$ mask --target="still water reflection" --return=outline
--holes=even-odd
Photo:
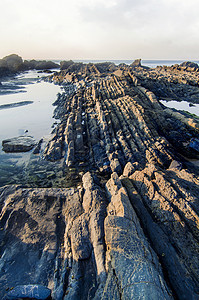
[[[53,120],[53,112],[54,108],[52,104],[56,99],[56,94],[60,91],[60,87],[56,85],[47,82],[41,81],[34,81],[38,73],[30,71],[26,73],[25,72],[24,77],[20,77],[18,81],[24,86],[23,92],[15,93],[14,94],[0,95],[0,105],[8,104],[25,101],[33,101],[33,103],[23,106],[0,110],[0,143],[4,139],[24,134],[25,131],[28,130],[28,135],[32,135],[35,139],[39,139],[45,135],[50,133]]]
[[[195,105],[191,106],[190,105],[188,102],[184,101],[179,101],[181,102],[175,101],[170,101],[160,100],[161,103],[167,107],[172,108],[174,108],[178,110],[182,110],[187,111],[192,114],[194,114],[198,116],[199,116],[199,104],[193,104]]]
[[[26,105],[15,107],[8,106],[9,108],[0,110],[0,186],[7,184],[16,183],[20,184],[25,183],[31,186],[37,185],[39,179],[43,185],[46,176],[53,175],[51,170],[55,167],[49,163],[45,162],[38,156],[33,155],[32,151],[25,153],[4,153],[2,150],[2,140],[26,134],[32,136],[38,141],[43,137],[46,141],[49,137],[52,130],[52,124],[56,121],[53,117],[54,106],[51,104],[57,99],[57,93],[61,91],[60,87],[51,83],[42,81],[38,76],[40,76],[36,71],[29,71],[9,80],[2,82],[2,86],[0,86],[0,105],[5,105],[27,101],[31,101]],[[48,74],[40,74],[43,76]],[[45,172],[48,168],[49,172]]]

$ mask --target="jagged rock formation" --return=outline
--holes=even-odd
[[[135,68],[124,64],[117,67],[113,63],[90,64],[70,63],[66,69],[49,77],[50,80],[63,85],[65,93],[59,94],[56,103],[55,116],[61,120],[54,131],[54,135],[42,153],[43,157],[54,162],[62,161],[65,174],[69,176],[71,170],[76,170],[81,178],[77,186],[71,182],[71,188],[25,188],[21,186],[8,186],[0,188],[0,235],[1,239],[0,278],[0,296],[6,298],[6,290],[19,285],[39,285],[50,288],[52,299],[199,299],[199,258],[198,229],[199,225],[198,210],[199,176],[198,168],[188,159],[198,159],[198,135],[199,125],[196,119],[164,107],[153,92],[144,85],[156,71],[148,70],[139,65]],[[186,83],[185,89],[192,88]],[[184,71],[191,76],[197,75]]]
[[[31,60],[29,61],[25,60],[23,63],[23,66],[24,70],[34,70],[34,69],[38,70],[42,70],[55,69],[59,68],[59,65],[51,61],[42,60],[42,61],[35,60]]]
[[[198,103],[199,89],[199,81],[198,76],[199,72],[199,68],[197,64],[188,62],[185,62],[180,65],[176,64],[170,67],[164,66],[159,66],[153,69],[149,69],[147,70],[143,68],[136,68],[136,71],[132,69],[133,74],[135,75],[137,79],[139,84],[153,92],[159,99],[172,99],[178,101],[184,100],[193,103]]]
[[[0,76],[8,75],[8,74],[12,73],[16,73],[18,71],[22,71],[23,69],[23,61],[21,57],[15,54],[13,54],[8,56],[7,56],[1,59],[0,60]]]
[[[67,67],[69,67],[73,64],[75,63],[71,60],[69,61],[61,61],[60,64],[60,70],[65,70],[69,68]]]
[[[141,67],[141,59],[137,59],[129,66],[134,67]]]
[[[23,59],[19,56],[15,54],[12,54],[0,59],[0,77],[5,76],[11,75],[16,73],[19,72],[27,70],[34,70],[32,69],[41,70],[54,69],[59,68],[59,65],[51,61],[44,61],[46,60],[40,61],[34,60],[26,61],[28,60],[23,61]]]
[[[147,162],[154,161],[166,169],[175,157],[174,148],[186,157],[197,158],[198,152],[190,148],[191,139],[197,140],[199,125],[198,121],[185,115],[173,111],[162,106],[153,93],[142,86],[138,85],[139,77],[134,76],[134,72],[131,68],[126,68],[122,70],[118,68],[115,72],[110,71],[110,65],[104,64],[103,68],[96,65],[82,65],[77,64],[77,73],[71,73],[71,70],[63,71],[59,74],[50,77],[56,82],[65,84],[67,92],[60,96],[57,102],[58,108],[56,114],[62,121],[55,134],[45,151],[45,155],[48,159],[55,160],[66,156],[66,163],[69,167],[75,162],[84,162],[89,154],[89,161],[97,167],[100,172],[110,173],[116,171],[120,174],[127,162],[136,163],[136,168],[143,168]]]

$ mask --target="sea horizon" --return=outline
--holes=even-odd
[[[190,61],[199,64],[199,60],[183,59],[185,60],[179,59],[173,59],[169,60],[165,59],[141,59],[141,63],[143,66],[147,66],[152,68],[163,65],[170,66],[176,64],[180,64],[186,61]],[[89,63],[94,63],[111,62],[115,63],[117,65],[124,63],[128,65],[129,65],[135,61],[135,59],[93,59],[71,59],[72,61],[76,62]],[[60,63],[62,61],[66,61],[70,60],[70,59],[51,59],[52,61],[56,63]]]

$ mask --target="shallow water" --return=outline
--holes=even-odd
[[[49,172],[54,168],[53,164],[42,162],[41,164],[41,158],[32,154],[32,150],[26,153],[4,153],[2,150],[2,140],[22,135],[29,135],[34,137],[38,141],[42,138],[47,141],[50,137],[53,123],[57,121],[53,117],[53,112],[55,108],[52,104],[57,99],[57,93],[61,91],[60,86],[50,83],[42,81],[38,76],[42,77],[47,74],[39,74],[35,71],[29,71],[9,80],[3,82],[4,89],[7,85],[9,94],[1,93],[1,86],[0,89],[0,105],[15,103],[25,101],[34,101],[31,104],[22,106],[8,108],[0,110],[0,186],[11,183],[21,183],[26,181],[30,182],[27,175],[32,178],[36,175],[33,173],[42,173],[44,168],[49,168]],[[14,93],[10,94],[9,87],[14,86]],[[34,165],[34,171],[32,167],[30,167]],[[42,169],[41,165],[45,166]]]
[[[189,106],[189,102],[183,101],[180,102],[172,100],[173,101],[169,101],[161,100],[159,101],[165,106],[170,108],[174,108],[178,110],[186,111],[192,114],[194,114],[198,116],[199,116],[199,104],[194,104],[194,106]]]
[[[25,101],[33,101],[33,103],[29,105],[17,107],[11,107],[5,110],[0,110],[0,144],[3,139],[12,137],[24,134],[25,130],[28,130],[28,135],[32,135],[37,140],[41,138],[45,135],[51,133],[51,127],[54,121],[53,118],[53,114],[54,108],[52,104],[56,99],[57,92],[60,92],[60,87],[51,83],[45,82],[44,81],[36,82],[35,79],[38,73],[31,71],[21,76],[17,79],[22,82],[24,88],[24,92],[20,92],[12,94],[0,95],[0,105],[15,103]],[[16,80],[15,79],[11,81],[12,85]],[[27,84],[27,79],[29,80]]]

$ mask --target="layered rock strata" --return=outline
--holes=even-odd
[[[52,138],[42,153],[39,146],[37,150],[46,160],[62,162],[65,175],[69,176],[71,169],[80,173],[78,186],[71,179],[71,188],[26,188],[22,186],[7,186],[0,188],[0,242],[0,297],[7,299],[16,291],[24,291],[26,286],[38,287],[43,291],[51,291],[51,299],[198,299],[199,293],[199,245],[198,227],[199,229],[198,205],[199,183],[197,163],[199,153],[197,146],[199,125],[197,119],[164,107],[159,101],[158,96],[145,84],[153,71],[142,67],[140,61],[130,66],[123,65],[117,66],[111,63],[86,65],[72,62],[63,64],[63,70],[49,77],[50,80],[63,85],[64,92],[58,95],[56,103],[55,116],[61,120],[55,129]],[[30,297],[27,290],[26,298]]]
[[[89,155],[89,161],[101,172],[110,173],[115,171],[121,173],[126,163],[129,161],[133,163],[139,168],[143,168],[147,162],[153,161],[164,168],[168,168],[172,160],[175,156],[174,149],[185,157],[196,158],[198,154],[197,150],[190,147],[191,141],[197,140],[199,127],[199,123],[197,119],[166,108],[161,105],[154,93],[142,86],[138,85],[138,79],[130,67],[126,68],[122,67],[113,72],[109,72],[110,66],[104,65],[107,69],[106,73],[100,73],[97,64],[95,66],[87,65],[86,66],[77,64],[77,74],[67,71],[63,71],[50,78],[57,82],[62,82],[65,86],[66,91],[63,95],[59,97],[57,113],[62,120],[55,135],[44,152],[47,159],[56,160],[57,158],[66,157],[66,165],[70,166],[74,163],[81,162],[87,160]],[[71,85],[75,87],[71,93]]]

